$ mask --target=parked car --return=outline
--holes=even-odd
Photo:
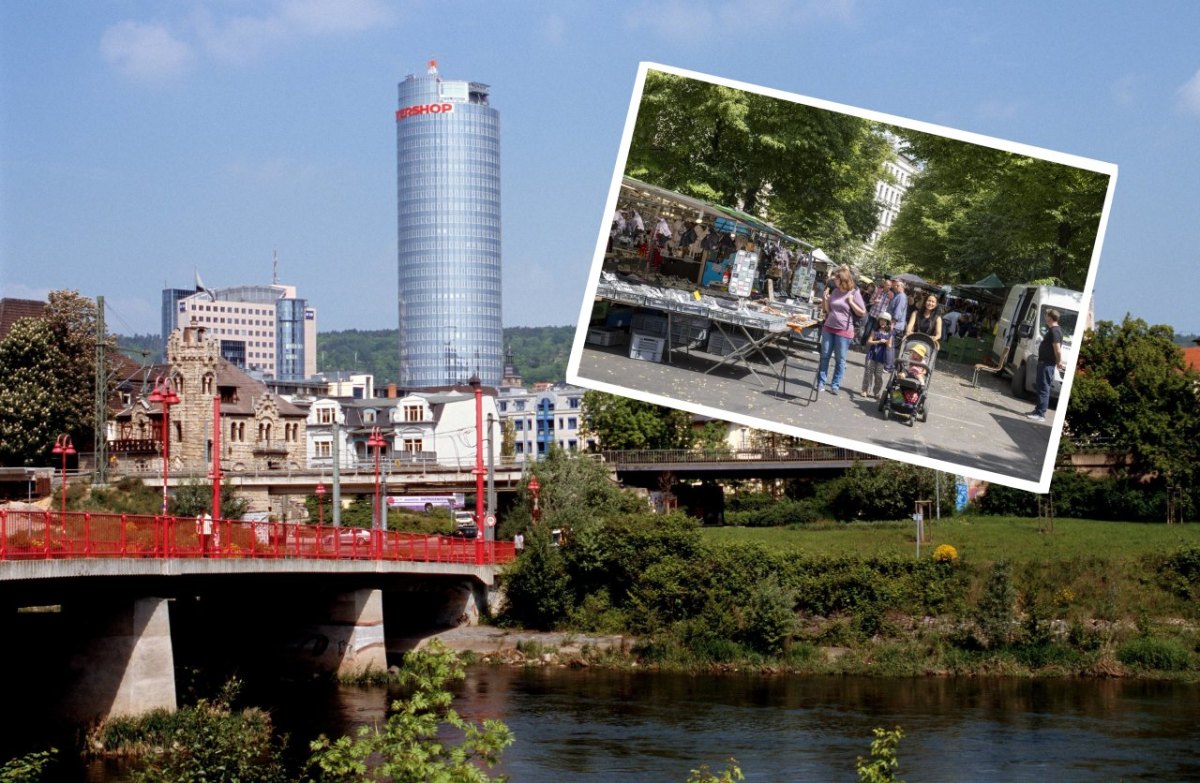
[[[478,537],[478,528],[474,524],[460,525],[450,534],[453,537],[468,539],[474,539]]]
[[[325,549],[332,549],[336,546],[343,548],[363,547],[371,542],[371,534],[369,530],[361,528],[343,528],[335,533],[326,534],[321,540],[321,546]]]

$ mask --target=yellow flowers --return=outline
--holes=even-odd
[[[942,544],[935,549],[932,556],[936,562],[943,562],[952,563],[958,559],[958,554],[956,548],[948,544]]]

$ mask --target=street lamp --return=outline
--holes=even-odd
[[[155,387],[147,399],[153,403],[159,403],[162,408],[163,430],[162,446],[163,452],[163,477],[161,514],[165,518],[167,514],[168,506],[167,499],[168,495],[169,441],[169,410],[171,406],[180,402],[180,398],[171,387],[168,380],[159,376],[155,381]]]
[[[319,482],[316,487],[315,491],[317,502],[319,520],[318,525],[323,527],[323,500],[326,490],[324,484]]]
[[[533,501],[532,508],[532,520],[535,525],[538,521],[540,513],[538,502],[538,494],[541,488],[536,476],[536,474],[529,479],[528,488],[532,496]]]
[[[368,447],[375,449],[374,463],[375,483],[375,490],[374,494],[375,500],[374,510],[375,516],[373,527],[378,530],[383,528],[380,518],[380,453],[382,448],[386,445],[386,441],[381,434],[380,428],[377,426],[372,429],[370,437],[367,442]]]
[[[57,438],[54,446],[52,450],[52,454],[61,454],[62,459],[61,502],[61,524],[65,533],[65,521],[67,488],[66,465],[68,455],[74,455],[76,452],[69,434],[61,434]]]
[[[477,374],[473,374],[468,381],[474,392],[475,408],[476,440],[476,455],[474,473],[476,480],[476,508],[475,512],[476,532],[476,564],[482,564],[483,558],[483,549],[482,545],[485,524],[484,515],[484,477],[486,473],[483,463],[483,432],[482,389],[481,380]]]

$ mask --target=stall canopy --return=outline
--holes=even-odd
[[[970,285],[959,285],[954,287],[956,294],[969,298],[992,303],[999,303],[1003,301],[1006,289],[1010,287],[1003,283],[995,273],[991,273],[984,278]]]
[[[732,208],[710,204],[694,197],[672,191],[627,176],[623,178],[621,196],[623,200],[640,202],[648,206],[673,206],[678,212],[680,207],[685,208],[690,213],[694,209],[695,215],[687,215],[694,220],[703,220],[707,218],[715,220],[726,219],[779,240],[786,241],[811,251],[814,247],[811,243],[792,237],[774,226],[750,215]]]

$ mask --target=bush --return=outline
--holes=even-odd
[[[885,461],[872,469],[855,463],[844,475],[825,484],[819,493],[825,507],[837,520],[846,521],[858,519],[873,520],[897,520],[910,518],[917,499],[933,500],[939,483],[935,471],[898,462]],[[955,487],[953,478],[947,477],[940,481],[941,496],[940,505],[947,513],[955,507]]]
[[[1189,668],[1191,661],[1191,654],[1183,645],[1174,640],[1145,635],[1133,639],[1120,646],[1116,654],[1118,660],[1125,665],[1160,671],[1183,671]]]

